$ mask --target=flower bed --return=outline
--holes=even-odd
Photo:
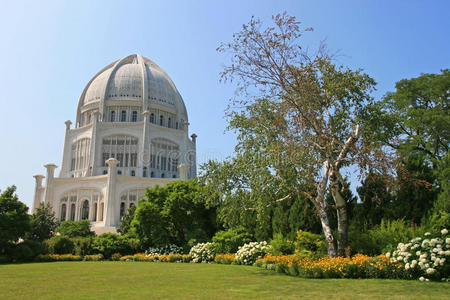
[[[42,255],[38,255],[35,260],[41,262],[60,261],[81,261],[82,259],[82,257],[78,255],[66,254],[58,255],[60,254],[40,254]]]
[[[134,261],[155,262],[190,262],[192,259],[190,255],[188,254],[179,254],[157,255],[147,255],[143,253],[133,255],[123,256],[120,259],[120,261]]]
[[[249,265],[253,265],[258,258],[261,257],[265,257],[263,256],[269,252],[270,246],[266,241],[261,241],[263,242],[252,242],[245,244],[239,248],[237,252],[235,257],[236,259],[236,263],[240,264]]]
[[[235,254],[233,253],[229,254],[217,254],[214,259],[214,263],[215,262],[219,264],[234,264],[235,262]]]
[[[316,260],[304,259],[300,259],[294,256],[276,256],[268,255],[261,259],[258,259],[255,265],[261,267],[290,275],[311,278],[405,278],[405,274],[404,269],[397,265],[392,263],[383,255],[374,257],[358,254],[350,258],[339,257],[333,258],[327,256]]]

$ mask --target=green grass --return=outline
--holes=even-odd
[[[444,283],[392,280],[311,279],[305,279],[278,274],[274,272],[254,267],[210,264],[155,263],[141,262],[54,262],[52,263],[37,263],[0,265],[0,299],[165,299],[169,298],[182,299],[246,299],[251,298],[264,299],[312,299],[317,298],[346,299],[448,299],[450,284]]]

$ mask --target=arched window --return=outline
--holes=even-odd
[[[70,215],[70,219],[71,221],[75,221],[75,210],[76,208],[74,203],[72,203],[71,206]]]
[[[154,176],[155,178],[153,170],[151,173],[151,177],[153,178]]]
[[[149,119],[151,123],[154,123],[155,122],[154,117],[154,113],[152,113],[151,112],[150,117]]]
[[[119,169],[117,173],[119,174],[117,175],[122,175],[122,171],[120,170]]]
[[[144,167],[143,170],[143,177],[147,177],[147,167]]]
[[[115,120],[115,111],[111,111],[110,116],[110,122],[114,122]]]
[[[103,166],[106,167],[106,160],[113,157],[120,161],[118,167],[136,167],[137,165],[138,139],[132,136],[124,135],[114,135],[103,138],[102,151],[102,155]]]
[[[127,111],[123,110],[121,112],[121,122],[126,122],[126,112]]]
[[[103,173],[104,175],[107,174],[107,170],[103,170]]]
[[[89,217],[89,202],[90,201],[86,200],[84,202],[83,200],[81,215],[81,219],[84,220],[88,219]]]
[[[131,176],[135,176],[135,171],[133,169],[131,172]]]
[[[97,221],[97,214],[98,206],[96,202],[94,204],[94,212],[93,221]]]
[[[165,178],[165,174],[163,172],[161,175],[161,178]]]
[[[162,115],[160,115],[160,126],[163,126],[164,122],[164,116]]]
[[[123,202],[121,202],[120,209],[120,219],[122,219],[124,215],[125,211],[125,203]]]
[[[61,214],[60,219],[61,221],[65,221],[66,217],[66,204],[62,204],[61,209]]]
[[[104,204],[103,201],[100,205],[100,220],[98,221],[103,221],[104,209]]]
[[[179,123],[177,121],[176,123],[176,129],[180,128],[179,127]]]
[[[137,111],[133,111],[132,114],[132,122],[137,122]]]
[[[71,163],[70,170],[73,171],[87,171],[89,162],[90,152],[90,139],[88,138],[82,138],[73,143],[71,147]]]
[[[168,121],[168,127],[171,128],[172,128],[172,120],[169,116]]]
[[[176,178],[176,175],[173,175],[172,178]]]

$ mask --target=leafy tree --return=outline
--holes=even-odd
[[[210,237],[215,233],[215,216],[214,209],[205,207],[204,200],[200,197],[202,186],[194,180],[187,181],[178,181],[167,184],[163,187],[157,186],[147,190],[145,198],[139,201],[138,207],[131,225],[133,233],[138,237],[144,247],[155,246],[162,246],[170,243],[174,243],[181,246],[186,244],[190,239],[206,235]]]
[[[126,234],[130,233],[131,229],[131,224],[134,218],[136,210],[136,206],[135,205],[131,205],[133,206],[130,206],[127,212],[128,213],[125,213],[122,219],[119,227],[117,231],[122,234]]]
[[[0,194],[0,253],[4,253],[9,244],[16,242],[19,238],[24,237],[30,226],[30,216],[27,214],[28,208],[25,204],[19,201],[16,193],[15,195],[16,187],[12,186],[6,189],[5,191]]]
[[[88,220],[84,220],[80,221],[63,221],[55,230],[60,233],[60,235],[68,237],[86,237],[95,236],[95,233],[90,230],[90,221]]]
[[[252,239],[251,235],[241,226],[241,227],[232,228],[225,231],[219,231],[213,236],[212,240],[216,247],[216,253],[236,253],[238,247],[243,245],[251,241]]]
[[[370,94],[375,84],[374,80],[364,73],[336,66],[322,46],[314,57],[305,52],[299,40],[307,29],[302,30],[295,18],[284,14],[273,17],[275,26],[263,29],[260,21],[253,19],[234,35],[230,43],[221,45],[218,50],[231,54],[231,62],[224,70],[221,77],[225,80],[234,80],[237,84],[237,98],[232,102],[230,127],[238,131],[239,142],[249,140],[266,140],[267,152],[279,155],[292,166],[296,184],[287,195],[278,199],[287,199],[296,194],[302,194],[313,203],[319,216],[327,243],[329,256],[344,255],[348,237],[348,219],[345,200],[343,194],[346,188],[342,173],[349,166],[359,166],[361,170],[366,170],[369,163],[376,169],[382,169],[377,164],[383,164],[388,161],[366,146],[361,138],[361,118],[366,106],[373,102]],[[328,206],[326,199],[327,190],[332,195],[338,220],[337,247],[327,214]],[[272,170],[279,178],[284,178],[283,169],[274,163]],[[245,107],[241,111],[233,112],[235,107]]]
[[[30,227],[31,227],[30,231],[26,237],[34,240],[43,241],[52,237],[58,224],[56,219],[55,214],[52,210],[49,204],[45,205],[42,202],[33,215],[31,215]]]

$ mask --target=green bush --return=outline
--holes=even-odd
[[[283,237],[283,235],[279,233],[276,233],[270,243],[271,247],[269,251],[270,254],[275,255],[286,255],[293,254],[295,251],[295,246],[294,242],[287,239]]]
[[[120,253],[113,253],[111,256],[111,260],[115,261],[119,261],[121,257],[122,257]]]
[[[423,228],[411,227],[407,222],[402,219],[392,221],[383,219],[380,225],[377,225],[370,229],[366,230],[362,230],[361,228],[351,225],[349,229],[349,243],[353,253],[360,253],[370,255],[376,255],[390,251],[397,247],[398,243],[407,241],[411,239],[422,232]]]
[[[213,236],[212,240],[216,249],[215,250],[216,253],[235,253],[239,247],[251,241],[252,239],[251,235],[244,229],[241,225],[240,227],[232,228],[225,231],[219,231]]]
[[[102,258],[104,258],[102,254],[95,254],[93,255],[85,255],[83,258],[84,261],[100,261],[104,259]]]
[[[69,254],[73,253],[75,249],[75,245],[73,241],[69,238],[65,236],[55,236],[45,241],[46,249],[47,247],[47,252],[50,254]]]
[[[71,240],[73,241],[74,245],[74,253],[77,255],[84,256],[88,255],[93,254],[94,251],[92,246],[93,242],[93,238],[89,237],[78,237],[76,238],[72,238]]]
[[[134,254],[139,249],[139,245],[137,240],[129,237],[116,234],[112,233],[106,233],[98,236],[94,238],[92,244],[92,248],[94,252],[102,254],[106,258],[110,258],[112,254],[117,253],[124,255],[130,254]]]
[[[19,243],[10,249],[11,252],[9,254],[10,260],[14,262],[23,261],[27,261],[32,260],[35,256],[33,250],[25,243]]]
[[[300,257],[315,258],[323,256],[327,253],[326,244],[323,235],[316,234],[308,232],[301,230],[297,230],[297,237],[294,243],[296,256]]]
[[[88,220],[84,220],[80,221],[63,221],[55,230],[61,234],[59,235],[70,237],[91,237],[95,236],[95,233],[90,230],[90,221]]]

